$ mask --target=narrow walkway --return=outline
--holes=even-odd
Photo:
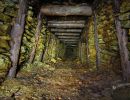
[[[63,61],[65,62],[60,62],[56,64],[46,65],[44,67],[40,67],[36,66],[35,67],[34,69],[28,72],[24,71],[21,71],[18,75],[17,79],[10,80],[6,80],[3,84],[1,88],[1,92],[2,91],[0,94],[5,94],[8,96],[9,96],[13,95],[16,99],[17,100],[111,100],[111,86],[114,76],[111,76],[110,73],[103,71],[105,72],[100,72],[96,73],[95,71],[91,71],[78,63],[77,61],[71,62],[73,61]]]

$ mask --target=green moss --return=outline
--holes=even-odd
[[[5,35],[5,32],[6,34],[10,26],[10,24],[3,24],[1,25],[0,26],[0,35]]]
[[[127,21],[121,21],[122,27],[125,28],[130,28],[130,20],[125,20]]]
[[[121,20],[129,20],[130,12],[122,14],[119,16],[120,21]]]
[[[6,7],[4,13],[4,14],[14,17],[16,17],[18,12],[16,11],[18,10],[14,7]]]
[[[0,36],[0,40],[11,40],[10,36],[8,35],[6,36]]]
[[[8,16],[2,13],[0,13],[0,20],[6,22],[11,22],[11,17]]]
[[[121,8],[121,12],[125,12],[130,10],[130,2],[128,1],[124,1],[122,4],[120,10]]]
[[[1,0],[0,3],[0,12],[2,13],[4,10],[5,6],[3,2]]]
[[[0,56],[0,71],[2,69],[6,69],[7,70],[9,66],[10,62],[9,58],[5,56],[1,55]]]
[[[5,40],[0,40],[0,48],[4,48],[8,50],[10,49],[10,47],[7,41]]]

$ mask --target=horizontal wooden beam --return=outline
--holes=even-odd
[[[69,36],[58,36],[59,39],[79,39],[81,37]]]
[[[73,44],[75,43],[71,44],[73,43],[69,43],[64,45],[79,45],[77,43]]]
[[[77,47],[79,45],[68,45],[71,47]]]
[[[76,21],[78,20],[66,21],[62,21],[56,20],[52,20],[47,22],[49,23],[47,24],[85,24],[85,20],[80,20]]]
[[[80,40],[78,39],[58,39],[65,42],[78,42]]]
[[[64,44],[78,44],[78,42],[76,41],[65,41]]]
[[[53,28],[51,27],[56,28],[84,28],[86,26],[83,24],[57,24],[53,23],[55,24],[49,24],[46,26]]]
[[[51,28],[50,30],[53,32],[78,32],[76,33],[82,32],[82,29],[61,29]]]
[[[80,33],[55,33],[55,35],[60,36],[80,36]]]
[[[76,15],[87,16],[91,16],[92,14],[92,8],[90,6],[86,5],[44,5],[41,7],[41,11],[44,15],[49,16],[69,16]]]
[[[67,45],[67,47],[77,47],[79,45]]]

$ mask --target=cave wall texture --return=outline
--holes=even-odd
[[[96,12],[97,16],[97,23],[98,37],[100,52],[100,59],[101,65],[99,66],[103,69],[106,69],[116,71],[114,72],[120,73],[121,71],[120,58],[119,51],[118,42],[116,34],[114,19],[116,15],[114,13],[113,8],[113,4],[112,0],[107,1],[109,2],[101,2],[97,8]],[[10,0],[1,0],[0,3],[0,77],[5,77],[6,73],[7,74],[8,70],[11,66],[10,55],[9,51],[10,49],[9,41],[11,41],[10,34],[11,28],[15,21],[19,7],[17,2],[14,2]],[[36,53],[35,55],[33,64],[37,65],[43,63],[53,62],[54,63],[62,58],[64,58],[65,50],[65,45],[58,40],[56,36],[51,33],[47,28],[46,26],[47,20],[43,16],[42,21],[42,28],[39,37],[38,42],[38,46],[36,49]],[[26,67],[30,66],[29,60],[32,49],[36,42],[35,39],[36,27],[38,22],[37,17],[34,13],[34,8],[30,5],[28,5],[27,12],[27,14],[25,24],[25,28],[22,40],[21,49],[20,54],[19,65],[23,65]],[[94,40],[94,25],[93,16],[92,16],[88,18],[88,23],[87,23],[85,31],[83,33],[82,37],[84,37],[76,50],[78,51],[77,54],[78,59],[83,63],[87,63],[94,68],[95,68],[96,54]],[[120,21],[121,19],[122,27],[127,28],[128,42],[127,46],[130,53],[130,23],[129,16],[130,12],[125,12],[130,9],[130,2],[127,0],[123,0],[121,4],[121,11],[119,15]]]

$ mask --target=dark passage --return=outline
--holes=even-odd
[[[77,48],[75,47],[68,47],[70,46],[66,47],[65,58],[68,59],[76,59],[77,55],[76,57],[77,53]]]

